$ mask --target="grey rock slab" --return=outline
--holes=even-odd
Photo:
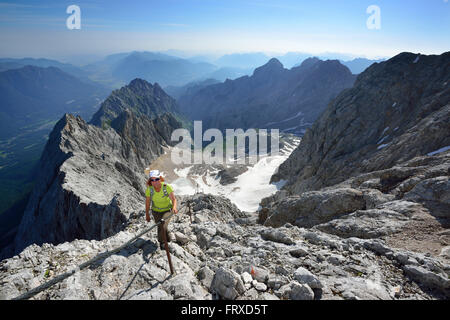
[[[295,270],[293,277],[301,284],[307,284],[310,288],[314,289],[318,289],[323,288],[323,285],[318,278],[318,277],[308,270],[302,267],[300,267]]]
[[[225,267],[220,267],[215,273],[213,281],[211,285],[211,289],[217,293],[222,297],[226,299],[232,300],[245,292],[245,288],[240,277],[237,273],[232,270],[224,268]]]
[[[269,216],[264,224],[265,226],[279,227],[286,223],[290,223],[302,227],[310,227],[314,225],[328,221],[338,216],[364,208],[366,204],[362,192],[358,190],[350,188],[338,188],[334,189],[306,192],[298,196],[289,196],[270,208]]]
[[[214,276],[214,272],[209,268],[206,266],[201,268],[200,268],[197,275],[198,278],[205,287],[209,289],[213,280]]]
[[[443,290],[448,290],[450,287],[450,281],[447,274],[439,274],[435,273],[421,266],[409,265],[405,265],[403,268],[407,274],[414,278],[417,282],[425,284],[429,286],[437,288]]]
[[[280,230],[272,229],[266,229],[261,232],[261,238],[265,240],[277,242],[289,245],[291,245],[295,243],[289,236]]]
[[[254,288],[258,291],[263,292],[267,290],[267,288],[266,284],[259,282],[257,282],[253,284]]]
[[[345,238],[352,237],[356,237],[366,239],[377,238],[394,233],[401,229],[407,222],[408,218],[398,212],[386,209],[371,209],[367,210],[360,210],[329,222],[315,226],[316,229]]]
[[[252,281],[252,276],[247,272],[245,272],[241,274],[242,279],[244,283],[244,284],[251,283]]]
[[[251,265],[248,269],[247,272],[249,272],[254,280],[264,283],[267,282],[267,281],[269,277],[269,271],[266,269],[262,267],[256,266]]]
[[[314,298],[314,293],[312,289],[306,284],[301,284],[295,281],[294,281],[288,286],[290,286],[289,297],[292,300],[313,300]]]

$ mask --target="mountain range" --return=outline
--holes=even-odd
[[[408,299],[447,300],[450,296],[450,235],[450,179],[450,97],[449,84],[450,52],[439,55],[424,55],[402,53],[386,61],[373,64],[356,78],[353,85],[344,89],[329,101],[312,126],[307,129],[300,143],[271,179],[284,183],[283,189],[262,200],[258,212],[242,212],[226,197],[200,193],[178,197],[183,212],[170,221],[172,240],[168,246],[176,273],[170,274],[165,251],[157,248],[155,231],[143,235],[125,247],[120,247],[147,227],[143,210],[145,180],[143,168],[160,160],[169,144],[169,132],[180,125],[171,114],[141,107],[120,109],[105,128],[88,123],[78,116],[66,115],[55,125],[39,163],[38,177],[13,244],[1,253],[6,258],[0,262],[0,299],[12,299],[67,271],[72,276],[37,294],[34,299],[251,299],[333,300],[364,299],[401,300]],[[288,72],[276,59],[255,70],[252,81],[274,85]],[[322,61],[311,59],[303,62],[301,75],[306,79],[317,69],[341,70],[353,77],[349,70],[337,61]],[[219,178],[212,169],[205,181]],[[141,80],[128,86],[148,86]],[[95,257],[100,257],[86,267],[83,263]],[[199,93],[221,84],[214,84],[201,89]],[[131,96],[133,91],[128,87],[123,96]],[[157,91],[156,84],[147,89]]]
[[[77,78],[55,67],[49,67],[43,68],[29,65],[21,68],[0,72],[0,94],[2,98],[2,113],[0,119],[1,128],[0,133],[0,138],[5,139],[21,133],[24,128],[49,119],[59,118],[65,111],[88,117],[94,113],[98,104],[107,94],[108,90],[101,86],[83,82]]]
[[[300,66],[303,61],[309,58],[314,57],[323,60],[334,60],[338,59],[342,64],[348,67],[353,74],[358,74],[362,72],[373,63],[383,61],[386,59],[377,59],[357,58],[351,59],[351,56],[343,54],[333,53],[326,53],[315,55],[299,52],[288,52],[283,55],[269,55],[259,52],[254,53],[234,53],[225,55],[215,60],[211,62],[220,66],[229,66],[242,68],[246,68],[250,67],[254,69],[264,64],[272,58],[275,58],[281,62],[285,67],[289,69]]]
[[[19,69],[29,65],[44,68],[50,67],[54,67],[59,69],[64,72],[76,77],[81,80],[89,82],[88,73],[81,68],[73,65],[69,63],[63,63],[56,60],[41,58],[35,59],[37,58],[0,58],[0,72],[12,69]]]
[[[201,81],[211,78],[220,81],[241,77],[245,75],[251,75],[254,69],[266,63],[272,58],[276,58],[287,68],[298,66],[312,54],[297,52],[289,52],[283,55],[270,55],[260,52],[227,54],[214,58],[212,56],[202,55],[191,57],[175,50],[169,50],[165,52],[159,52],[137,51],[118,53],[107,56],[100,60],[83,65],[75,65],[54,60],[41,58],[0,58],[0,71],[19,68],[28,65],[43,67],[53,66],[80,79],[84,82],[101,84],[112,89],[116,89],[128,83],[135,78],[141,78],[151,82],[158,82],[162,87],[171,86],[183,86],[190,82]],[[347,60],[350,56],[329,53],[316,56],[323,60],[339,58],[341,63],[349,67],[353,74],[358,74],[373,63],[383,61],[360,58],[352,60]]]
[[[336,60],[323,61],[316,58],[310,58],[304,61],[300,66],[287,70],[277,59],[273,58],[264,65],[255,69],[252,75],[211,85],[186,93],[178,98],[180,110],[193,120],[203,120],[203,128],[218,128],[222,130],[226,128],[276,128],[288,132],[302,134],[306,127],[310,126],[326,107],[328,102],[344,89],[351,87],[356,77],[345,67]]]
[[[367,299],[400,300],[410,299],[447,300],[450,296],[450,85],[450,51],[439,55],[424,55],[404,52],[388,60],[374,63],[357,76],[337,60],[305,59],[300,66],[287,69],[275,58],[255,69],[252,75],[219,83],[197,82],[180,90],[178,101],[166,94],[159,84],[136,78],[106,98],[90,123],[79,116],[66,114],[54,125],[36,170],[36,182],[13,240],[0,254],[0,299],[12,299],[52,279],[58,283],[37,294],[33,299],[239,299],[304,300]],[[171,220],[169,250],[176,273],[171,276],[165,250],[158,250],[156,232],[145,233],[126,247],[120,247],[148,227],[144,217],[145,168],[161,165],[173,145],[170,139],[171,131],[182,126],[181,111],[190,112],[191,119],[203,120],[207,126],[261,126],[268,123],[289,132],[284,122],[301,129],[302,139],[270,179],[281,189],[262,200],[256,212],[242,212],[228,198],[197,192],[193,195],[178,196],[180,213]],[[204,164],[172,171],[207,181],[218,180],[225,172]],[[227,169],[237,181],[245,177],[248,168],[230,165]],[[58,282],[56,276],[66,272],[71,276]],[[99,258],[87,266],[84,262],[95,257]],[[264,164],[268,159],[261,159],[254,168]]]
[[[223,59],[200,56],[185,59],[177,57],[178,53],[134,52],[114,53],[97,62],[83,66],[76,66],[54,60],[27,58],[18,59],[6,58],[0,59],[0,69],[5,71],[0,89],[3,93],[5,108],[0,117],[1,129],[1,149],[0,168],[5,168],[0,174],[0,190],[3,190],[4,197],[0,203],[0,212],[14,205],[12,209],[25,206],[16,202],[21,198],[25,198],[31,187],[33,179],[31,173],[43,149],[48,134],[60,115],[66,112],[77,114],[88,120],[111,88],[124,87],[128,83],[125,79],[133,76],[132,70],[136,71],[135,75],[146,76],[140,71],[145,70],[153,74],[153,70],[164,70],[168,68],[173,71],[173,79],[180,80],[189,68],[193,73],[200,74],[206,60],[214,70],[182,86],[167,86],[163,89],[176,99],[188,99],[205,87],[230,79],[235,79],[247,75],[252,76],[253,66],[257,66],[254,53],[226,55]],[[285,129],[301,134],[311,122],[306,121],[304,126],[294,125],[298,111],[294,111],[283,119],[279,116]],[[278,58],[290,65],[302,60],[308,56],[300,53],[288,53]],[[261,59],[270,59],[263,54],[255,54]],[[186,119],[178,118],[189,128]],[[58,113],[57,115],[49,114],[50,109]],[[30,108],[38,111],[34,114],[29,112]],[[150,69],[143,68],[146,65],[152,65]],[[226,66],[226,60],[233,66]],[[188,76],[185,81],[195,78]],[[10,223],[2,223],[9,228]],[[181,65],[190,65],[187,69]],[[160,79],[159,75],[151,78]],[[122,77],[124,71],[128,76]],[[22,186],[26,186],[24,194]],[[166,65],[174,63],[172,67]],[[219,61],[225,62],[222,66]]]
[[[193,73],[200,73],[205,61],[215,68],[208,79],[194,81],[182,86],[167,86],[162,90],[159,84],[155,85],[171,111],[176,102],[162,92],[166,91],[175,98],[183,96],[192,96],[202,89],[212,84],[218,84],[222,81],[252,74],[254,66],[259,65],[252,54],[229,55],[221,59],[209,59],[199,56],[194,59],[177,57],[175,52],[169,54],[150,52],[127,52],[111,55],[95,63],[83,66],[76,66],[54,60],[27,58],[18,59],[6,58],[0,59],[0,69],[2,73],[0,89],[2,96],[1,132],[0,187],[3,195],[0,207],[2,213],[9,208],[5,215],[1,216],[2,233],[11,230],[20,220],[21,215],[14,214],[18,211],[22,212],[34,182],[34,171],[51,129],[62,114],[67,112],[81,115],[86,120],[97,110],[97,117],[91,120],[99,122],[104,113],[112,112],[113,116],[109,117],[109,121],[136,102],[136,98],[125,98],[119,103],[114,94],[104,104],[100,110],[97,109],[109,92],[104,85],[115,88],[123,85],[125,80],[119,79],[123,74],[121,70],[146,70],[152,73],[153,68],[160,69],[159,63],[174,63],[174,79],[181,79],[180,74],[188,70],[181,65],[189,65]],[[297,53],[289,53],[278,58],[291,65],[307,56]],[[178,113],[176,118],[189,128],[185,118]],[[144,89],[152,91],[153,85],[147,82]],[[232,67],[217,61],[229,60]],[[152,66],[149,70],[142,67],[150,62]],[[264,59],[264,54],[259,54],[260,59]],[[129,72],[126,76],[133,76],[133,72]],[[196,66],[200,66],[199,70],[194,70]]]
[[[171,86],[182,86],[193,81],[199,81],[212,78],[223,81],[227,78],[234,78],[249,73],[253,70],[247,66],[243,68],[231,66],[220,66],[202,61],[193,61],[161,53],[147,52],[135,52],[115,54],[106,57],[101,60],[82,67],[87,72],[92,80],[98,81],[113,88],[120,87],[136,78],[140,78],[152,82],[158,82],[162,87]]]

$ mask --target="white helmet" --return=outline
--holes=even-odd
[[[153,177],[159,178],[161,175],[159,170],[151,170],[149,174],[149,178],[155,178]]]

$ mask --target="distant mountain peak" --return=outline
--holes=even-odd
[[[140,78],[137,78],[133,79],[131,82],[130,80],[129,86],[132,86],[138,84],[149,84],[149,82]]]
[[[154,94],[161,94],[161,92],[164,92],[164,96],[166,94],[160,85],[156,82],[153,84],[143,79],[139,78],[135,78],[126,86],[125,87],[134,91],[143,91],[143,90],[147,91],[147,93],[151,92]]]
[[[306,59],[301,63],[300,67],[304,67],[303,68],[312,66],[313,65],[320,61],[322,61],[322,60],[316,57],[311,57]]]
[[[267,65],[279,65],[277,66],[283,67],[283,64],[276,58],[271,58],[267,63]]]
[[[63,112],[69,112],[76,113],[84,117],[91,117],[93,112],[92,106],[107,95],[108,91],[94,83],[87,83],[55,66],[43,67],[32,65],[25,66],[0,72],[0,94],[2,102],[2,114],[0,118],[1,125],[0,134],[1,139],[14,136],[21,132],[20,128],[31,126],[45,120],[46,121],[55,120],[59,118]]]
[[[124,57],[113,57],[112,61],[106,63],[107,69],[109,69],[113,78],[127,82],[136,78],[144,79],[153,83],[157,81],[159,85],[165,86],[172,85],[176,86],[183,85],[193,80],[203,77],[216,70],[217,66],[204,62],[195,63],[188,60],[159,53],[147,52],[134,52]]]
[[[271,58],[267,63],[255,69],[253,75],[266,74],[270,74],[275,72],[279,72],[283,70],[284,70],[283,64],[277,59],[275,58]]]
[[[134,78],[127,86],[127,87],[132,88],[151,88],[153,87],[151,83],[147,81],[140,78]]]
[[[343,64],[338,60],[325,60],[327,61],[322,61],[322,62],[321,66],[325,66],[329,68],[336,68],[347,69],[350,74],[351,72],[348,67]]]
[[[145,80],[139,78],[135,78],[127,85],[112,92],[110,96],[105,99],[100,108],[92,118],[91,123],[98,126],[102,126],[109,123],[116,118],[126,109],[130,109],[138,115],[143,114],[152,119],[162,114],[167,113],[178,114],[178,108],[175,100],[164,92],[158,83],[152,84]]]

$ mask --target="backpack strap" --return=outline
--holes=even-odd
[[[163,192],[165,197],[168,197],[168,193],[167,188],[165,183],[163,183]],[[152,187],[154,186],[150,187],[150,193],[152,198],[153,198],[154,192],[154,188]]]
[[[163,185],[163,192],[165,197],[168,197],[168,194],[165,182]]]

